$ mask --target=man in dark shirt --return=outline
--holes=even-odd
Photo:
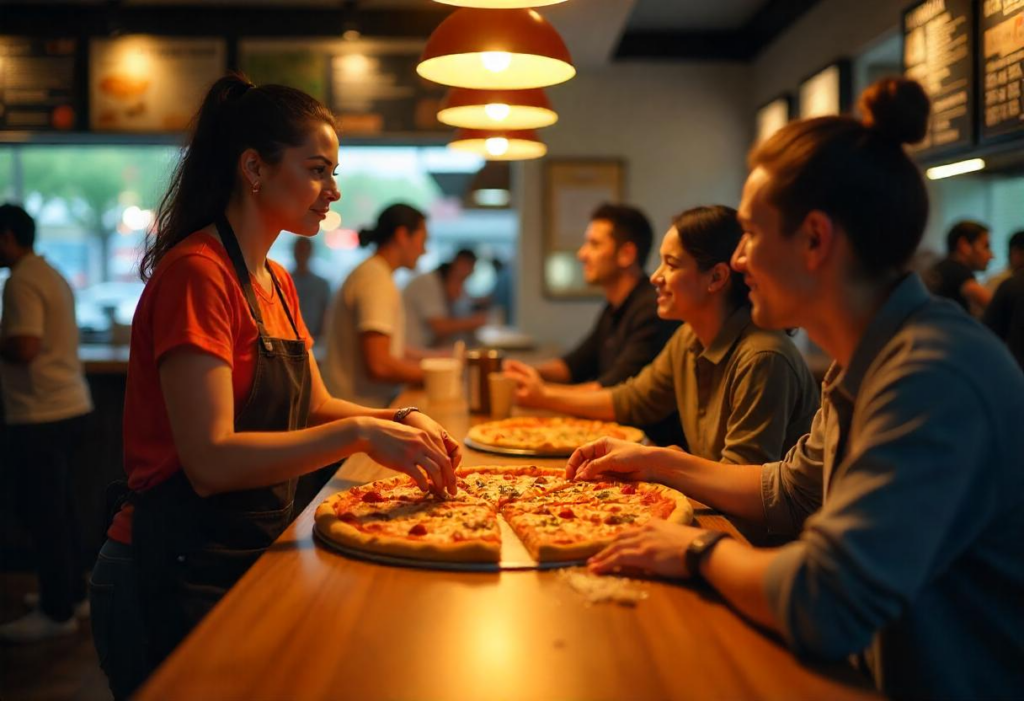
[[[1012,276],[1001,284],[985,311],[983,320],[986,325],[1005,341],[1020,366],[1024,370],[1024,266],[1014,272]]]
[[[925,281],[932,294],[950,299],[958,303],[966,312],[982,311],[988,304],[991,299],[991,292],[975,280],[974,273],[984,271],[993,257],[990,247],[990,237],[988,227],[977,222],[964,220],[954,225],[947,234],[947,257],[932,267],[925,276]]]
[[[604,204],[595,211],[585,233],[585,239],[577,255],[582,264],[585,282],[602,287],[607,302],[591,332],[571,351],[559,358],[547,360],[534,368],[509,360],[505,367],[512,372],[537,373],[544,381],[572,385],[580,391],[590,391],[616,385],[634,376],[657,356],[678,326],[678,322],[659,319],[657,314],[656,291],[648,281],[644,266],[653,244],[653,230],[647,217],[638,209],[623,205]],[[676,443],[682,440],[678,416],[674,414],[655,427],[644,427],[653,440],[660,443]]]

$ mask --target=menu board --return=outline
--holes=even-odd
[[[770,102],[758,109],[756,117],[756,127],[755,144],[759,144],[767,139],[791,120],[791,100],[789,96],[782,96]]]
[[[241,40],[239,47],[239,67],[256,84],[279,83],[302,89],[325,103],[339,116],[343,133],[350,135],[370,135],[448,130],[435,118],[446,89],[422,79],[414,72],[424,45],[421,41],[401,40],[308,41],[300,40],[253,40]]]
[[[912,148],[916,152],[942,152],[972,145],[975,119],[974,95],[973,28],[972,0],[927,0],[908,9],[903,16],[904,55],[904,76],[919,81],[933,102],[928,131],[922,143]]]
[[[985,0],[981,5],[980,32],[983,55],[981,70],[983,86],[983,106],[980,133],[983,140],[1003,137],[1015,134],[1024,134],[1024,0]]]
[[[224,75],[226,67],[226,41],[215,38],[162,38],[140,35],[112,39],[94,39],[90,41],[89,100],[90,127],[97,131],[140,132],[164,132],[185,130],[211,84]]]
[[[0,130],[31,130],[35,131],[68,130],[75,128],[81,109],[76,88],[75,61],[77,41],[69,38],[45,39],[22,37],[0,36]]]
[[[802,82],[799,88],[799,118],[804,119],[842,114],[848,108],[850,100],[850,75],[848,62],[844,61],[828,66]]]

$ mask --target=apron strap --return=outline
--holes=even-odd
[[[264,325],[260,310],[251,281],[251,277],[232,227],[222,213],[216,220],[215,225],[235,270],[237,278],[256,324],[262,345],[268,352],[274,348]],[[268,263],[264,263],[271,278],[297,339],[301,339],[287,303],[281,291],[280,286]]]

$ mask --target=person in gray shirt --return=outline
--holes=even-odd
[[[780,462],[722,470],[719,465],[679,451],[650,462],[645,448],[604,439],[580,448],[566,465],[569,477],[591,479],[612,474],[664,482],[711,506],[765,526],[769,532],[800,534],[797,540],[778,548],[753,548],[710,531],[658,522],[623,536],[589,562],[595,572],[635,569],[665,576],[702,578],[752,622],[779,633],[800,656],[836,659],[851,657],[886,695],[898,698],[1022,698],[1024,683],[1024,377],[998,339],[950,302],[930,297],[919,277],[904,271],[923,234],[929,203],[920,173],[901,147],[924,137],[930,108],[921,86],[903,79],[886,79],[868,88],[861,102],[863,122],[850,117],[825,117],[791,123],[753,150],[739,216],[746,232],[732,260],[750,286],[754,322],[767,329],[800,326],[836,360],[825,379],[821,404],[810,431]]]
[[[323,330],[330,294],[329,284],[324,278],[319,276],[312,271],[309,264],[313,254],[313,245],[310,239],[305,237],[297,237],[293,246],[295,266],[291,273],[299,300],[300,312],[306,326],[314,340],[318,340]]]

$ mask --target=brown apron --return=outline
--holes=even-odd
[[[158,665],[236,582],[291,522],[296,479],[260,488],[199,497],[182,469],[164,482],[135,496],[132,539],[140,583],[140,597],[150,662]],[[307,426],[311,388],[308,354],[276,278],[268,265],[273,283],[295,333],[295,339],[271,338],[267,333],[238,242],[225,217],[216,223],[259,331],[254,379],[248,398],[236,415],[234,427],[237,432],[291,431]]]

